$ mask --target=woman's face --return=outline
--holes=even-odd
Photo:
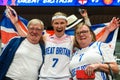
[[[75,33],[76,39],[81,49],[82,48],[89,46],[92,41],[92,36],[90,31],[88,27],[89,26],[83,25],[84,26],[80,27],[76,30],[76,35]]]

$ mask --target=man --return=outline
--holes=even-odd
[[[72,55],[73,43],[71,36],[69,36],[65,34],[65,29],[67,25],[67,18],[65,14],[61,12],[58,12],[54,14],[52,18],[52,23],[51,21],[54,31],[54,35],[50,36],[45,39],[45,54],[44,63],[41,69],[40,74],[40,79],[38,80],[69,80],[71,76],[69,70],[69,62]]]
[[[27,26],[28,28],[28,30],[26,38],[20,37],[16,37],[12,39],[11,40],[6,46],[3,50],[1,55],[0,58],[0,80],[37,80],[39,72],[39,70],[43,62],[43,54],[44,50],[42,49],[44,49],[42,39],[42,33],[44,29],[44,25],[42,21],[38,19],[33,19],[31,20],[30,20]]]

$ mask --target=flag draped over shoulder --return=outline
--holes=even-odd
[[[15,27],[11,22],[9,18],[6,17],[6,13],[4,11],[2,18],[0,22],[0,26],[1,30],[0,29],[1,35],[0,34],[1,40],[2,49],[5,45],[5,43],[6,45],[8,41],[12,38],[19,35],[18,34],[18,33]],[[23,25],[27,25],[28,21],[25,19],[21,17],[18,18],[25,24]]]
[[[15,36],[18,36],[18,34],[17,30],[16,30],[14,25],[13,25],[9,19],[9,18],[6,17],[5,13],[4,13],[2,18],[1,21],[0,25],[1,29],[1,35],[2,47],[4,47],[4,46],[9,40]],[[105,30],[105,26],[109,23],[104,23],[100,24],[92,25],[91,28],[95,33],[96,35],[96,39],[99,39],[103,34]],[[106,39],[105,43],[108,43],[113,46],[113,47],[115,50],[115,46],[118,33],[118,29],[115,30],[109,34],[108,38]],[[75,35],[74,34],[74,29],[69,29],[65,31],[65,33],[71,36]],[[20,20],[21,24],[27,25],[28,21],[25,19],[21,17],[19,17],[19,22]],[[44,34],[49,34],[50,35],[54,34],[53,30],[44,30]],[[21,27],[24,31],[26,28],[26,26]]]
[[[116,29],[109,34],[105,42],[106,44],[107,42],[112,49],[113,47],[113,51],[110,53],[114,53],[115,48],[118,34],[118,29],[120,28],[118,28]],[[109,23],[103,23],[105,24],[100,24],[94,25],[91,27],[93,31],[94,31],[96,35],[96,39],[99,39],[103,34],[105,30],[105,26]]]
[[[99,39],[103,34],[105,30],[106,25],[108,25],[108,23],[104,23],[102,24],[92,25],[91,27],[93,31],[94,31],[96,35],[96,39]],[[118,34],[118,29],[120,28],[117,28],[117,29],[111,32],[108,36],[105,42],[105,43],[114,44],[116,43],[117,36]]]

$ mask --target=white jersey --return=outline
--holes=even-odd
[[[79,50],[75,52],[74,56],[73,56],[71,61],[70,64],[70,69],[72,76],[74,80],[78,80],[76,78],[76,70],[85,70],[86,66],[89,66],[87,65],[96,63],[109,62],[115,62],[115,60],[113,56],[113,53],[111,53],[112,48],[109,47],[111,46],[104,44],[106,43],[95,42],[93,43],[88,47],[81,49],[79,49]],[[106,78],[105,73],[101,72],[95,72],[95,79],[93,80],[106,80]]]
[[[54,34],[53,36],[49,36],[45,42],[45,54],[44,63],[41,69],[40,74],[40,80],[49,80],[47,79],[55,80],[53,79],[57,80],[55,79],[60,80],[68,80],[66,79],[70,78],[70,73],[69,68],[70,58],[72,54],[73,43],[73,39],[69,36],[65,34],[63,37],[59,38],[57,38]]]

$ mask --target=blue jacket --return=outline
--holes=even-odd
[[[25,38],[23,37],[19,37],[21,38],[15,37],[17,38],[13,38],[8,44],[5,48],[4,50],[3,48],[3,50],[0,57],[0,80],[4,80],[3,79],[5,76],[9,68],[10,64],[11,64],[14,57],[15,53],[17,49],[21,43]],[[45,48],[43,44],[40,44],[40,45],[42,49],[42,56],[44,54],[45,50]]]

